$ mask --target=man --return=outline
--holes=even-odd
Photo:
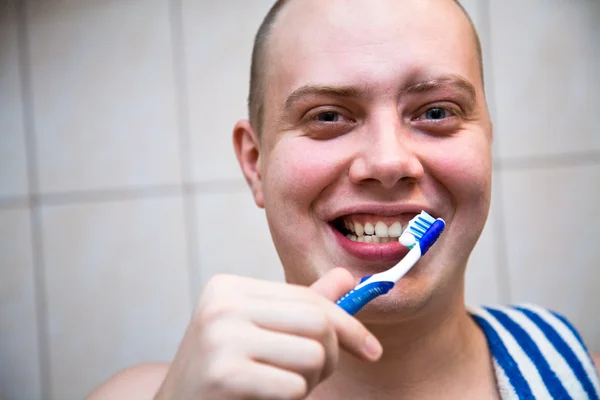
[[[175,359],[170,365],[144,365],[122,372],[94,393],[92,398],[234,399],[372,399],[422,398],[493,399],[509,396],[505,385],[521,390],[518,378],[526,380],[523,393],[541,398],[552,393],[542,372],[529,376],[501,366],[503,353],[495,351],[484,317],[470,315],[464,307],[464,268],[485,223],[490,203],[492,128],[485,100],[478,39],[468,18],[458,4],[451,0],[301,0],[277,2],[257,35],[253,59],[249,121],[240,121],[233,130],[236,153],[257,205],[265,208],[272,236],[284,269],[287,283],[275,283],[230,276],[215,276],[205,287]],[[388,294],[371,302],[354,319],[332,302],[352,288],[360,277],[391,268],[407,253],[389,234],[394,223],[402,225],[422,210],[446,220],[447,229],[430,251]],[[589,375],[586,382],[573,384],[588,394],[597,388],[597,377]],[[561,390],[573,394],[565,383]]]

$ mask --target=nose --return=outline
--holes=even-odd
[[[386,189],[391,189],[401,182],[413,183],[419,181],[424,176],[424,169],[418,156],[414,151],[414,145],[411,139],[411,132],[404,127],[395,110],[384,115],[373,119],[361,137],[361,150],[353,160],[349,170],[350,180],[356,184],[363,184],[369,182],[377,182]]]

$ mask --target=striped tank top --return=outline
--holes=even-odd
[[[593,362],[580,336],[570,323],[562,316],[537,306],[528,304],[514,307],[468,307],[468,310],[484,332],[493,357],[497,383],[503,400],[525,399],[600,399],[600,380]]]

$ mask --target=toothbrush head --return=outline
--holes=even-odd
[[[401,244],[411,249],[418,243],[421,249],[421,253],[424,254],[435,242],[444,229],[445,227],[445,222],[439,218],[437,220],[423,210],[419,215],[411,219],[399,239]]]

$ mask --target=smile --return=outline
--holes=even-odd
[[[355,214],[347,215],[337,218],[330,224],[339,245],[353,256],[366,261],[399,261],[409,250],[399,243],[398,239],[410,221],[417,213],[404,213],[394,216],[382,216],[371,214]]]
[[[333,224],[335,228],[347,238],[355,242],[374,243],[379,243],[383,244],[398,240],[412,215],[399,217],[385,217],[363,214],[357,214],[343,217],[336,219]]]

